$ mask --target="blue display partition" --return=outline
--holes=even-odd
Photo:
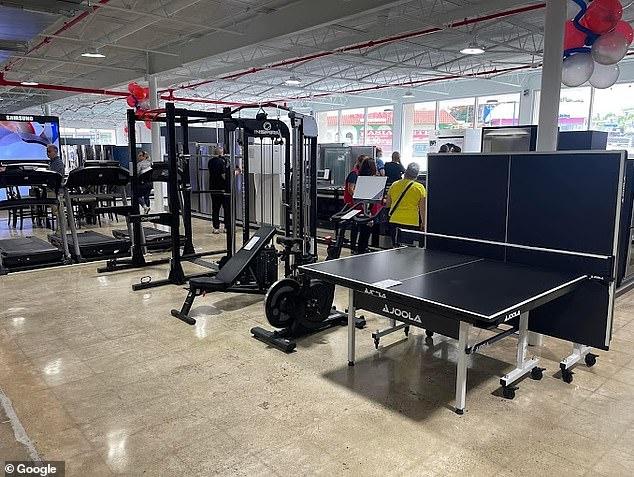
[[[593,278],[578,290],[531,312],[530,330],[554,337],[602,349],[608,349],[611,337],[613,306],[618,275],[617,264],[624,251],[619,250],[619,237],[622,233],[622,205],[625,195],[626,152],[585,151],[577,152],[490,154],[433,154],[429,156],[428,177],[427,232],[434,234],[478,239],[482,242],[466,242],[449,238],[427,237],[427,247],[495,258],[525,265],[585,273]],[[573,252],[567,254],[553,250]]]

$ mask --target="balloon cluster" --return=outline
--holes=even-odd
[[[150,109],[150,104],[149,99],[150,93],[149,88],[145,88],[134,82],[128,84],[128,90],[130,94],[126,99],[128,105],[136,110],[137,116],[143,116],[144,113]],[[145,124],[148,129],[151,129],[151,121],[145,121]]]
[[[567,22],[565,27],[564,44],[564,57],[562,75],[562,84],[571,87],[576,87],[588,82],[594,87],[600,89],[608,88],[615,84],[620,74],[618,63],[627,53],[628,49],[634,38],[634,31],[629,23],[621,20],[623,12],[623,8],[619,0],[594,0],[588,5],[582,0],[572,0],[580,7],[580,11],[574,19]]]

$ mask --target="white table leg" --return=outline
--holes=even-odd
[[[467,374],[467,355],[466,351],[469,343],[469,331],[471,326],[469,323],[461,321],[459,330],[458,351],[457,373],[456,382],[456,394],[455,413],[463,415],[466,404]]]
[[[355,356],[356,318],[354,300],[354,290],[349,289],[348,316],[348,366],[354,366]]]

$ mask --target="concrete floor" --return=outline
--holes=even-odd
[[[143,275],[164,276],[165,267],[98,275],[95,263],[11,275],[0,278],[0,387],[40,459],[66,460],[67,476],[94,477],[114,475],[176,476],[241,475],[410,475],[414,476],[493,475],[630,476],[634,468],[634,294],[618,299],[612,351],[601,353],[595,368],[578,367],[572,385],[557,379],[558,360],[569,353],[568,344],[546,338],[543,347],[533,349],[546,369],[543,381],[524,380],[514,401],[501,398],[498,378],[513,367],[514,347],[513,337],[471,358],[466,414],[460,418],[452,412],[455,369],[454,343],[436,336],[430,344],[418,329],[407,339],[397,335],[386,337],[376,352],[369,334],[385,320],[367,315],[369,327],[358,334],[358,359],[356,368],[346,366],[346,329],[333,329],[300,341],[297,352],[286,355],[251,338],[248,330],[255,325],[267,326],[261,296],[211,295],[196,301],[194,312],[199,321],[193,328],[169,316],[170,307],[179,307],[187,292],[176,286],[135,293],[129,287]],[[0,460],[29,456],[27,447],[16,441],[10,422],[0,414]],[[195,222],[197,246],[221,248],[222,236],[211,236],[209,222]],[[6,220],[0,220],[0,236],[7,236]],[[339,292],[336,302],[343,308],[345,295]]]

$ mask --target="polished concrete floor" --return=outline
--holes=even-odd
[[[436,336],[431,343],[417,330],[407,339],[397,334],[385,338],[377,352],[369,335],[385,321],[367,315],[369,327],[358,334],[358,359],[356,368],[346,366],[346,328],[333,329],[299,341],[297,352],[286,355],[251,338],[248,330],[255,325],[266,326],[261,297],[223,294],[197,299],[193,313],[199,320],[193,328],[169,316],[169,309],[180,306],[187,292],[175,286],[134,293],[129,286],[145,275],[164,277],[165,267],[98,275],[95,263],[14,274],[0,278],[0,398],[15,416],[0,415],[0,459],[31,458],[66,461],[67,475],[83,476],[338,475],[486,476],[493,475],[628,476],[634,474],[634,293],[617,300],[614,336],[611,351],[601,353],[596,367],[578,366],[572,385],[557,379],[558,360],[569,353],[569,345],[549,338],[532,352],[541,356],[546,371],[543,381],[524,380],[513,402],[500,397],[499,377],[513,367],[514,347],[513,337],[471,358],[466,414],[460,418],[452,411],[455,368],[455,343]],[[202,248],[220,248],[223,236],[211,236],[208,222],[196,222],[196,243]],[[7,236],[6,220],[0,220],[0,236]],[[344,293],[338,293],[337,304],[345,306]]]

